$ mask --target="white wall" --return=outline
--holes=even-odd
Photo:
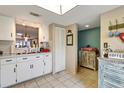
[[[66,31],[71,30],[72,30],[73,36],[73,46],[66,46],[66,69],[71,72],[71,73],[76,74],[77,70],[77,63],[78,65],[77,56],[77,46],[78,44],[77,39],[78,29],[76,24],[71,24],[73,25],[70,25],[66,27]],[[67,33],[66,32],[66,34],[67,34]]]
[[[109,21],[111,21],[114,26],[115,24],[115,20],[117,19],[119,24],[122,23],[124,23],[124,17],[123,19],[124,15],[124,6],[123,6],[121,7],[120,7],[111,11],[105,13],[101,15],[101,52],[102,54],[101,55],[103,56],[103,46],[104,42],[108,42],[108,44],[109,44],[111,49],[114,50],[118,49],[123,50],[124,50],[124,43],[118,38],[120,37],[110,37],[112,38],[108,37],[109,29],[108,31]],[[124,28],[122,29],[118,29],[119,32],[123,32],[124,34]],[[115,30],[112,30],[112,32],[115,32]]]

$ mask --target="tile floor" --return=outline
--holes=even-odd
[[[86,68],[82,68],[76,75],[72,75],[72,74],[66,71],[63,71],[58,73],[54,75],[51,74],[39,77],[35,79],[24,82],[13,86],[10,88],[97,88],[98,84],[97,85],[98,81],[98,79],[97,75],[98,77],[97,71],[94,71]]]

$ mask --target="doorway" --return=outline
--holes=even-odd
[[[85,30],[82,30],[78,31],[78,65],[79,69],[78,67],[79,72],[85,72],[89,73],[87,72],[92,72],[94,76],[90,76],[90,74],[88,75],[89,74],[85,74],[89,76],[85,76],[87,77],[96,78],[98,74],[96,74],[98,69],[98,62],[97,57],[99,56],[100,52],[99,53],[100,49],[100,27],[98,27],[94,28]]]

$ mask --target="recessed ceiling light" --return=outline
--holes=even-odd
[[[88,28],[90,26],[91,25],[86,25],[84,26]]]

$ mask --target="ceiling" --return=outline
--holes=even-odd
[[[106,12],[121,6],[117,5],[79,5],[75,7],[69,11],[62,15],[59,15],[50,11],[35,5],[0,5],[0,14],[1,14],[14,17],[22,19],[31,21],[39,23],[46,22],[47,24],[54,23],[65,25],[74,24],[72,23],[77,23],[79,27],[79,29],[87,29],[95,27],[98,27],[100,24],[100,15]],[[30,15],[30,12],[32,12],[36,13],[40,15],[40,17],[37,17]],[[85,27],[85,25],[90,25],[90,27],[88,28]]]

